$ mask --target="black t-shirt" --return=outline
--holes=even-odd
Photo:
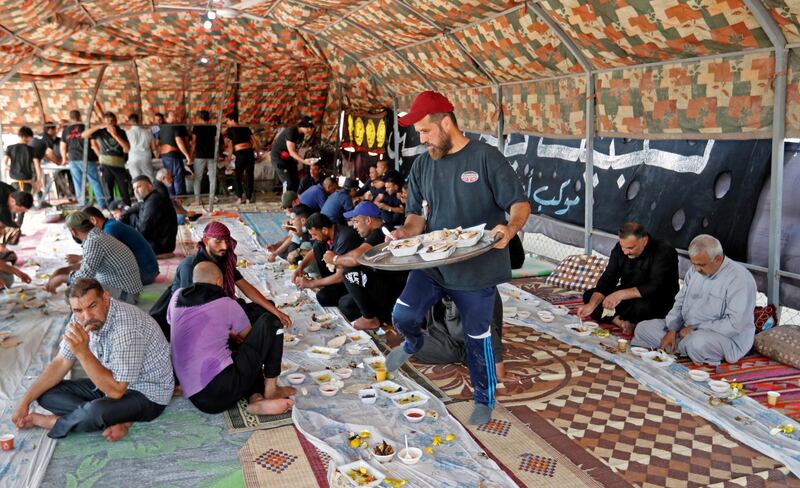
[[[304,135],[300,132],[298,127],[293,126],[285,129],[276,137],[273,143],[271,151],[271,161],[279,168],[285,168],[285,163],[292,160],[291,156],[281,157],[284,153],[288,154],[287,141],[290,141],[296,144],[302,143],[304,139]]]
[[[10,157],[9,172],[9,176],[14,180],[31,180],[35,177],[34,158],[34,149],[26,144],[19,143],[11,145],[6,148],[5,155]]]
[[[67,145],[67,157],[69,161],[83,161],[83,156],[84,140],[81,135],[85,128],[84,124],[74,124],[65,128],[62,133],[61,138]],[[88,161],[97,161],[97,156],[89,144],[88,157]]]
[[[47,150],[48,149],[53,149],[55,151],[58,145],[58,138],[52,138],[45,133],[36,136],[27,144],[33,149],[34,157],[43,161]]]
[[[506,213],[514,203],[527,201],[521,182],[508,162],[498,150],[482,142],[472,140],[458,152],[434,161],[427,152],[418,156],[413,165],[408,180],[408,195],[405,214],[423,215],[422,202],[427,200],[429,207],[429,214],[425,232],[446,228],[469,227],[485,223],[487,230],[506,222]],[[492,250],[482,255],[464,262],[426,270],[432,278],[446,288],[458,290],[475,290],[496,285],[511,278],[509,252],[506,248]]]
[[[234,126],[228,128],[225,132],[225,136],[230,139],[233,145],[243,144],[247,144],[251,143],[251,138],[253,134],[251,130],[247,127],[241,126]]]
[[[403,224],[405,218],[403,213],[393,212],[386,210],[381,210],[382,218],[387,225],[392,228]],[[391,195],[387,192],[384,191],[381,203],[385,204],[391,207],[397,207],[402,206],[402,202],[397,195]]]
[[[14,220],[8,204],[9,196],[18,190],[11,185],[4,182],[0,182],[0,221],[8,227],[16,228],[18,226]]]
[[[336,224],[333,241],[329,248],[331,250],[337,255],[343,255],[359,247],[363,242],[363,241],[356,231],[347,225],[341,224]]]
[[[169,145],[177,148],[179,147],[176,140],[179,136],[183,140],[185,145],[187,142],[188,132],[185,126],[179,125],[160,125],[159,140],[160,144]],[[175,150],[163,154],[168,155],[180,156],[182,154],[179,150]]]
[[[374,247],[381,244],[385,241],[385,237],[380,227],[372,231],[363,241],[367,243]]]
[[[195,154],[195,158],[206,159],[212,159],[214,156],[214,146],[216,134],[216,127],[212,125],[197,125],[193,127],[192,132],[196,137]]]
[[[125,157],[125,152],[117,140],[104,128],[99,130],[92,135],[92,139],[96,139],[99,144],[101,154],[106,156]],[[123,129],[116,125],[117,134],[119,138],[127,142],[128,140],[127,135]]]

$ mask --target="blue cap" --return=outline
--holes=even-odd
[[[377,218],[381,217],[381,211],[373,202],[369,201],[362,201],[352,210],[344,213],[343,215],[346,219],[350,219],[357,216],[364,216],[373,218]]]

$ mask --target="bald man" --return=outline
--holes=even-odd
[[[294,388],[277,386],[277,379],[280,374],[283,343],[283,332],[278,321],[270,319],[270,315],[263,315],[251,325],[245,312],[235,300],[227,296],[223,287],[223,276],[219,267],[212,261],[202,261],[193,268],[193,284],[186,288],[181,288],[173,295],[167,311],[167,319],[171,327],[171,345],[173,366],[186,397],[200,410],[207,413],[220,413],[232,407],[242,398],[248,398],[248,410],[251,414],[272,415],[283,413],[292,408],[293,401],[287,397],[295,393]]]

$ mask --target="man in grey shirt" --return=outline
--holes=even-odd
[[[136,179],[139,175],[146,175],[152,181],[154,181],[153,153],[156,151],[157,147],[155,140],[150,130],[139,125],[139,115],[135,113],[128,114],[128,121],[131,127],[125,131],[130,145],[126,167],[129,172],[132,179]]]
[[[720,241],[709,235],[703,234],[693,238],[688,250],[693,267],[685,275],[683,288],[677,293],[674,306],[665,318],[643,321],[638,324],[631,345],[676,351],[681,355],[687,356],[696,364],[718,365],[724,360],[732,364],[742,358],[752,348],[755,333],[754,316],[756,285],[751,273],[742,265],[724,256]]]
[[[416,159],[409,175],[405,223],[391,234],[394,239],[405,238],[445,228],[468,227],[484,223],[496,240],[495,249],[468,261],[424,270],[411,270],[407,283],[393,310],[393,322],[405,339],[403,345],[393,350],[387,357],[387,370],[394,371],[422,348],[424,341],[421,323],[430,307],[446,295],[451,297],[461,313],[466,342],[467,362],[474,394],[475,407],[468,422],[474,425],[484,424],[490,420],[495,401],[496,379],[491,337],[491,325],[497,284],[511,279],[511,266],[507,244],[525,223],[530,213],[530,206],[517,175],[500,152],[485,143],[468,139],[458,127],[452,104],[442,94],[429,91],[420,94],[413,103],[410,112],[398,121],[403,126],[413,125],[428,150]],[[511,215],[506,224],[506,211]]]

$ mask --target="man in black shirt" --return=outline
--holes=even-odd
[[[17,244],[21,235],[20,231],[20,227],[16,222],[15,215],[23,214],[33,207],[33,196],[28,192],[21,191],[13,186],[0,181],[0,252],[6,252],[6,244],[15,245]]]
[[[6,176],[12,180],[19,190],[36,193],[39,196],[42,189],[42,173],[40,160],[35,157],[34,150],[28,145],[33,137],[33,132],[28,126],[24,126],[19,129],[18,134],[20,142],[9,146],[5,149],[4,166],[6,170]],[[21,227],[24,219],[24,213],[17,213],[15,216],[15,221],[18,227]]]
[[[106,111],[103,115],[104,125],[84,130],[82,137],[89,139],[99,155],[100,175],[105,185],[106,195],[113,195],[115,186],[119,189],[121,199],[128,205],[132,204],[129,191],[130,181],[130,176],[125,168],[126,156],[130,148],[126,132],[117,125],[117,119],[114,113]]]
[[[234,157],[235,171],[234,188],[238,198],[237,203],[251,203],[254,199],[255,153],[256,142],[252,131],[247,127],[239,124],[237,114],[231,113],[225,116],[225,121],[227,128],[224,134],[226,143],[226,150],[229,156]],[[246,178],[246,193],[244,186],[244,178]]]
[[[316,162],[309,165],[308,172],[301,181],[298,188],[297,193],[299,195],[312,186],[320,183],[323,179],[322,171],[318,162]]]
[[[156,255],[172,253],[175,247],[178,224],[175,210],[169,197],[155,191],[152,183],[146,175],[139,175],[133,182],[134,192],[140,201],[129,208],[122,218],[122,222],[132,226],[138,230],[148,242]]]
[[[359,247],[363,241],[353,229],[346,225],[336,225],[325,215],[321,213],[316,213],[307,219],[306,226],[313,240],[313,252],[306,254],[293,275],[293,282],[300,288],[319,288],[316,295],[317,300],[321,306],[337,306],[340,298],[348,293],[343,283],[344,269],[326,265],[323,257],[328,250],[337,255],[344,255]],[[304,269],[310,265],[312,261],[316,261],[321,278],[315,279],[308,279],[303,276]]]
[[[632,334],[636,323],[650,319],[664,318],[673,306],[675,297],[679,290],[678,259],[676,250],[663,241],[651,238],[641,224],[630,222],[621,226],[618,233],[619,241],[612,250],[607,268],[599,279],[596,287],[588,290],[583,294],[584,305],[578,309],[577,314],[584,319],[591,317],[596,320],[602,319],[604,310],[613,311],[613,323],[622,329],[625,334]]]
[[[62,167],[62,158],[60,155],[60,139],[58,134],[57,125],[48,122],[43,128],[42,133],[35,136],[29,143],[34,152],[34,157],[40,160],[42,164],[47,163],[51,163]],[[71,198],[73,194],[69,183],[70,179],[67,173],[68,167],[61,170],[48,170],[52,173],[43,173],[45,181],[42,200],[46,200],[51,188],[55,183],[60,198]]]
[[[81,136],[86,127],[81,122],[81,113],[77,110],[71,110],[69,114],[70,125],[66,126],[62,133],[60,143],[60,151],[62,159],[62,164],[69,164],[69,169],[78,203],[83,206],[89,191],[84,192],[84,164],[83,159],[84,145],[89,143]],[[106,208],[108,201],[99,179],[96,153],[89,146],[88,151],[88,160],[86,166],[87,171],[86,178],[90,183],[99,208]]]
[[[217,174],[217,167],[215,157],[216,127],[209,124],[210,120],[210,114],[207,110],[202,110],[197,114],[203,123],[202,125],[195,125],[192,129],[192,147],[194,163],[194,180],[193,184],[195,199],[198,205],[202,205],[201,192],[201,188],[204,170],[208,170],[209,188],[209,204],[213,201],[216,192]]]
[[[414,101],[408,114],[398,121],[403,126],[413,125],[428,150],[416,159],[409,174],[405,224],[392,232],[394,238],[405,238],[444,228],[469,227],[484,223],[492,236],[498,240],[493,249],[468,261],[424,270],[414,270],[409,273],[407,284],[393,311],[393,323],[405,338],[403,345],[391,351],[386,362],[388,371],[395,371],[423,346],[424,340],[421,324],[429,308],[447,294],[452,298],[462,315],[466,341],[467,359],[474,395],[474,409],[468,421],[476,426],[490,421],[495,401],[495,365],[491,344],[491,326],[497,284],[511,279],[510,259],[507,244],[525,223],[530,213],[530,206],[518,177],[508,162],[498,150],[482,142],[469,139],[459,129],[452,104],[442,94],[428,91],[420,94]],[[511,216],[506,224],[506,212]]]
[[[360,246],[343,255],[337,254],[331,250],[322,255],[326,264],[344,269],[344,284],[348,293],[339,300],[338,306],[347,319],[359,330],[373,330],[379,328],[383,323],[391,324],[392,308],[404,287],[408,273],[381,271],[362,266],[358,262],[358,258],[373,247],[384,242],[385,237],[381,229],[384,223],[381,218],[381,212],[374,203],[366,201],[360,203],[351,211],[345,212],[344,217],[348,219],[353,227],[364,240]]]
[[[312,163],[305,159],[298,153],[298,147],[303,141],[305,137],[313,132],[313,123],[309,117],[305,116],[301,120],[296,126],[292,126],[285,129],[277,135],[273,143],[271,151],[271,161],[277,172],[281,181],[284,185],[284,191],[293,191],[297,192],[299,187],[299,178],[297,168],[298,163],[309,165]]]
[[[385,188],[374,200],[375,204],[382,212],[382,217],[388,228],[392,229],[404,223],[405,205],[399,198],[399,194],[402,189],[404,184],[404,180],[401,174],[396,171],[391,171],[386,173],[382,179],[385,184]]]
[[[166,117],[167,124],[159,126],[159,152],[161,156],[163,167],[171,173],[173,178],[173,183],[169,189],[171,195],[181,195],[185,194],[185,174],[184,163],[192,164],[192,159],[189,146],[189,136],[186,127],[182,125],[177,125],[178,121],[174,111],[168,111]]]

